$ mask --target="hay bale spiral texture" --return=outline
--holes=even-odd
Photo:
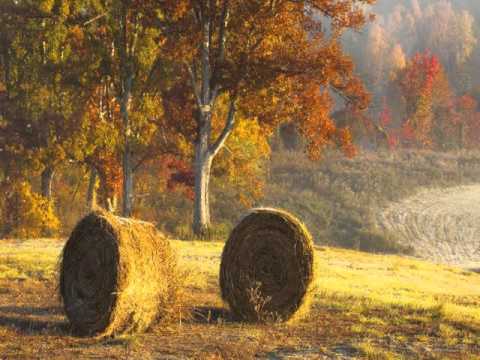
[[[146,222],[118,217],[102,211],[94,211],[85,217],[76,225],[63,250],[60,266],[60,292],[66,314],[74,330],[83,335],[108,336],[145,330],[154,320],[165,315],[174,302],[176,294],[176,258],[167,239],[155,229],[154,225]]]
[[[252,322],[262,322],[271,320],[280,321],[287,321],[306,313],[309,301],[310,289],[313,279],[314,252],[312,238],[305,226],[291,214],[277,209],[260,208],[251,210],[232,231],[222,253],[220,275],[221,297],[228,303],[233,314],[241,320]]]

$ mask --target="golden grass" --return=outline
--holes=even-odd
[[[60,241],[55,241],[48,239],[37,239],[35,240],[16,241],[12,240],[0,240],[0,279],[11,280],[34,279],[38,280],[45,279],[51,279],[56,277],[57,265],[57,260],[64,243]]]
[[[423,261],[391,255],[376,255],[348,250],[323,247],[317,247],[315,269],[317,275],[314,282],[315,294],[315,302],[322,302],[326,298],[354,300],[363,306],[378,306],[387,307],[394,306],[409,307],[415,309],[429,309],[441,306],[442,315],[453,321],[467,321],[480,326],[480,275],[465,269],[435,264]],[[57,260],[63,246],[62,242],[43,239],[22,242],[4,241],[0,242],[0,279],[47,279],[55,276]],[[172,241],[173,248],[177,250],[180,264],[187,272],[185,283],[186,288],[211,289],[218,287],[218,273],[221,252],[224,244],[217,242],[198,242]]]
[[[441,265],[397,256],[375,255],[346,250],[324,248],[318,252],[316,270],[318,274],[315,284],[317,291],[328,297],[332,296],[349,298],[370,306],[394,307],[405,307],[417,310],[435,308],[440,307],[443,316],[448,320],[473,323],[480,327],[480,275],[464,269]]]
[[[230,324],[214,319],[212,326],[202,322],[188,326],[188,322],[178,327],[170,325],[154,331],[154,338],[138,337],[138,347],[143,349],[151,344],[159,344],[158,337],[168,341],[168,348],[172,353],[187,351],[190,347],[184,342],[191,342],[191,349],[198,349],[199,358],[212,351],[224,354],[216,358],[243,358],[245,346],[230,344],[230,338],[243,339],[242,345],[248,337],[252,355],[267,354],[271,351],[314,351],[337,356],[345,351],[362,358],[378,359],[403,358],[431,358],[436,359],[463,358],[468,359],[480,356],[480,275],[460,268],[439,265],[398,256],[376,255],[340,249],[316,247],[314,294],[311,314],[308,318],[293,325],[276,325],[272,327],[264,327],[260,325]],[[172,241],[172,246],[179,255],[179,265],[188,275],[184,278],[188,306],[223,307],[218,286],[218,274],[223,243]],[[12,284],[19,279],[40,280],[55,277],[54,269],[63,244],[59,241],[41,240],[22,242],[0,241],[0,284]],[[0,323],[0,334],[6,329]],[[11,341],[21,341],[11,335]],[[13,349],[15,343],[6,345]]]
[[[449,349],[463,346],[476,348],[480,352],[480,275],[461,268],[439,265],[414,259],[388,255],[375,255],[347,250],[330,248],[316,248],[316,254],[313,308],[311,318],[312,323],[321,321],[323,313],[333,310],[338,318],[340,326],[346,322],[351,338],[352,346],[357,349],[359,355],[369,359],[389,359],[400,358],[401,354],[384,347],[387,345],[372,343],[373,339],[390,339],[401,348],[413,343],[426,348],[439,346],[439,353],[448,352],[438,358],[449,358]],[[218,291],[215,287],[218,265],[218,256],[224,244],[212,244],[175,242],[175,247],[180,248],[182,265],[194,276],[188,283],[200,286],[208,286],[209,291]],[[305,324],[306,331],[310,331],[315,324]],[[470,355],[471,349],[457,356]],[[357,342],[354,337],[367,340]]]

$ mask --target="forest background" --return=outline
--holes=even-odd
[[[106,3],[99,1],[82,2],[42,1],[3,1],[0,8],[2,14],[0,42],[0,189],[4,195],[0,200],[0,237],[67,236],[80,216],[96,206],[121,214],[152,221],[162,230],[177,238],[224,239],[241,214],[251,206],[279,206],[292,211],[306,221],[318,243],[382,252],[413,252],[390,234],[375,228],[375,214],[381,207],[425,187],[441,187],[479,182],[480,174],[480,47],[478,43],[480,9],[473,0],[409,0],[392,2],[384,0],[368,6],[367,1],[352,1],[349,8],[328,8],[328,1],[312,1],[309,14],[288,2],[277,1],[278,8],[263,8],[260,1],[244,7],[240,2],[200,2],[207,7],[195,8],[190,1],[167,2],[160,15],[154,1],[119,1],[115,11],[105,12]]]

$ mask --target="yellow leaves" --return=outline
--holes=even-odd
[[[246,206],[250,206],[254,200],[260,198],[263,192],[263,178],[265,169],[263,165],[270,155],[270,147],[268,141],[269,132],[260,124],[257,118],[253,117],[247,117],[239,111],[236,117],[236,122],[234,130],[229,137],[224,148],[215,159],[213,172],[218,176],[222,175],[225,180],[236,190],[239,202]],[[218,102],[217,112],[213,118],[214,138],[218,136],[223,128],[228,108],[228,97],[224,96]]]
[[[176,4],[175,5],[173,8],[172,15],[173,15],[173,19],[176,20],[180,19],[186,13],[190,10],[189,7],[189,2],[184,0],[182,1],[175,1]]]
[[[159,45],[158,39],[161,35],[159,30],[151,28],[147,28],[143,36],[139,39],[139,43],[137,46],[137,58],[138,64],[140,68],[148,73],[149,70],[157,58],[157,55],[161,48],[161,42]]]
[[[191,10],[190,5],[190,0],[177,0],[175,1],[165,1],[161,8],[156,9],[155,14],[158,20],[162,21],[162,22],[167,20],[174,21],[179,21],[183,17],[184,17],[187,12]]]
[[[184,155],[188,158],[189,157],[193,157],[193,148],[191,143],[189,140],[182,136],[178,136],[176,140],[177,147],[179,153]]]
[[[50,236],[59,231],[60,225],[58,218],[55,216],[52,203],[46,199],[32,191],[30,184],[23,180],[17,180],[10,183],[3,189],[5,195],[0,204],[0,213],[2,213],[3,227],[7,232],[7,236],[20,238],[37,237],[48,235]]]
[[[350,129],[346,128],[344,129],[339,129],[338,132],[338,136],[337,134],[340,144],[340,146],[344,152],[348,157],[352,157],[356,155],[357,154],[357,150],[354,145],[353,142],[353,138]]]
[[[60,11],[61,15],[65,17],[69,15],[70,13],[70,8],[69,3],[72,1],[66,0],[62,0],[60,3]]]
[[[55,3],[55,0],[40,0],[38,3],[38,7],[40,11],[47,13],[50,13]]]
[[[35,92],[34,91],[31,95],[31,101],[34,106],[43,107],[47,105],[50,99],[51,94],[49,89],[45,86],[41,86],[37,88],[36,87]]]
[[[270,149],[265,132],[256,119],[242,118],[240,114],[237,118],[237,123],[233,132],[227,141],[227,145],[229,148],[237,157],[251,160],[257,157],[260,158],[264,158],[268,156],[270,152]]]

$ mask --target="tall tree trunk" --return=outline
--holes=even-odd
[[[208,136],[201,136],[196,146],[194,167],[195,183],[194,211],[193,218],[193,231],[195,235],[201,238],[208,237],[211,225],[209,199],[209,187],[211,167],[213,158],[208,149]]]
[[[54,175],[54,168],[52,167],[46,167],[41,174],[41,195],[49,200],[52,200],[52,186]]]
[[[88,183],[87,197],[86,202],[87,210],[91,210],[95,208],[97,204],[97,195],[96,191],[97,179],[97,170],[93,166],[90,171],[89,184]]]
[[[196,69],[197,64],[193,62],[189,68],[192,86],[199,112],[197,117],[198,135],[195,145],[194,173],[195,177],[195,189],[193,220],[192,228],[195,235],[203,238],[208,236],[210,231],[210,224],[209,187],[212,163],[214,158],[222,147],[233,129],[235,109],[234,100],[231,100],[229,113],[222,133],[214,143],[210,143],[212,132],[212,115],[220,87],[212,80],[213,70],[211,62],[212,48],[212,32],[216,16],[212,16],[215,10],[215,2],[210,1],[201,7],[199,20],[202,31],[202,40],[199,65],[200,71]],[[228,15],[228,1],[224,1],[221,12],[221,22],[219,32],[219,47],[214,50],[217,64],[221,64],[224,59],[227,19]]]
[[[218,153],[233,130],[235,113],[235,99],[230,100],[230,106],[224,129],[216,141],[210,144],[211,124],[211,113],[209,110],[201,111],[199,121],[199,135],[195,147],[195,159],[193,164],[195,179],[195,185],[193,223],[193,231],[195,235],[201,238],[208,237],[210,230],[210,216],[209,193],[210,178],[212,163],[215,157]]]
[[[123,157],[123,202],[122,215],[126,217],[130,217],[132,213],[133,203],[133,172],[131,162],[131,154],[130,147],[129,143],[127,143],[124,150]]]
[[[132,215],[133,203],[133,178],[132,155],[130,140],[130,134],[131,128],[129,115],[129,110],[131,91],[132,78],[130,75],[125,82],[124,89],[124,93],[121,100],[120,108],[123,121],[124,131],[123,167],[123,197],[122,216],[129,217]]]
[[[121,10],[120,27],[118,37],[118,53],[120,64],[121,91],[120,96],[120,110],[123,122],[124,139],[123,160],[123,194],[122,215],[126,217],[131,217],[133,208],[133,172],[132,159],[131,138],[130,109],[133,84],[135,76],[134,63],[134,56],[138,29],[129,30],[129,2],[123,2]]]

